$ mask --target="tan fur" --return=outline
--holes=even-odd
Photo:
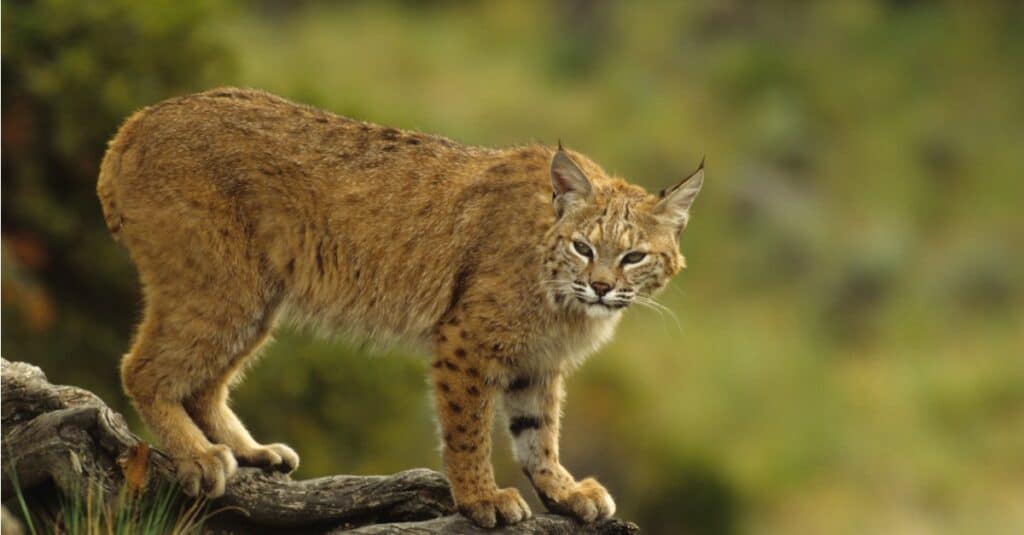
[[[361,333],[377,341],[401,337],[433,343],[432,379],[444,446],[445,464],[459,508],[478,524],[515,523],[531,513],[515,489],[498,490],[489,461],[492,414],[503,405],[521,464],[549,508],[590,520],[612,515],[615,506],[607,492],[593,480],[576,481],[558,462],[558,435],[563,376],[610,337],[622,307],[659,289],[683,266],[676,242],[692,202],[671,191],[663,200],[606,173],[579,154],[537,145],[498,150],[461,145],[444,138],[364,123],[293,103],[259,91],[224,88],[162,102],[132,115],[113,139],[101,167],[98,192],[110,231],[126,246],[139,271],[145,297],[145,316],[122,366],[123,385],[147,424],[175,459],[186,491],[219,496],[238,462],[291,471],[299,458],[287,445],[258,445],[227,405],[228,389],[283,315],[327,329]],[[585,303],[604,282],[615,307]],[[642,264],[620,265],[620,255],[635,248],[648,252]],[[572,251],[573,239],[588,239],[596,256],[589,260]]]

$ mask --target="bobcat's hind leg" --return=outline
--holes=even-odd
[[[228,480],[238,465],[229,447],[211,443],[199,428],[185,409],[184,400],[196,389],[196,385],[211,379],[213,374],[207,355],[216,355],[224,349],[208,337],[194,337],[191,328],[177,329],[174,319],[180,319],[180,312],[170,309],[164,309],[150,301],[135,344],[122,362],[121,372],[123,385],[139,414],[175,463],[178,478],[185,493],[195,496],[201,493],[209,497],[216,497],[223,494]]]
[[[289,473],[299,466],[299,455],[287,445],[279,443],[264,445],[257,442],[228,404],[229,390],[238,381],[247,360],[255,356],[265,341],[272,324],[273,310],[269,310],[249,326],[241,326],[249,333],[247,343],[240,344],[243,348],[213,380],[201,386],[185,403],[188,412],[210,440],[229,447],[240,464],[259,467]]]
[[[247,462],[286,469],[298,464],[297,456],[286,446],[264,447],[255,442],[226,404],[229,380],[265,337],[275,310],[274,301],[258,296],[236,294],[233,299],[203,299],[204,307],[190,306],[189,301],[181,298],[172,299],[170,290],[148,292],[145,317],[133,348],[122,364],[122,378],[125,388],[143,419],[175,462],[178,477],[186,494],[216,497],[223,494],[228,480],[237,468],[237,457]],[[215,294],[209,286],[205,290]]]
[[[254,466],[289,473],[295,470],[299,464],[299,456],[293,449],[283,443],[264,444],[257,443],[228,404],[230,376],[237,372],[232,371],[217,384],[204,390],[201,394],[189,400],[188,404],[189,412],[211,441],[228,446],[240,464],[246,466]]]

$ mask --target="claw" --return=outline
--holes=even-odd
[[[532,517],[532,513],[525,501],[516,489],[509,488],[496,491],[493,495],[459,505],[459,511],[477,525],[484,528],[494,528],[500,523],[504,525],[513,525]]]
[[[197,496],[201,493],[208,498],[217,498],[224,494],[227,482],[237,469],[237,463],[232,453],[226,446],[218,445],[191,457],[180,458],[175,460],[177,473],[183,492],[191,496]]]

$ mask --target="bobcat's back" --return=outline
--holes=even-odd
[[[130,250],[144,284],[163,299],[203,300],[196,287],[211,289],[208,299],[238,301],[239,310],[261,302],[284,304],[300,317],[333,328],[350,328],[376,335],[426,334],[446,315],[471,277],[496,276],[523,289],[535,284],[544,234],[553,221],[546,165],[553,151],[543,147],[494,150],[463,146],[445,138],[364,123],[305,106],[258,91],[227,88],[169,100],[133,114],[111,142],[103,161],[97,188],[109,229]],[[232,288],[225,296],[215,284]]]

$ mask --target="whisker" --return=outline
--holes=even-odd
[[[677,295],[681,297],[685,297],[686,294],[680,286],[673,284],[671,284],[667,287],[674,291]]]
[[[679,318],[673,310],[667,306],[661,303],[654,301],[649,301],[648,305],[658,310],[663,312],[671,318],[673,323],[676,325],[676,330],[679,331],[679,334],[683,334],[683,325],[679,322]]]
[[[656,308],[645,302],[638,301],[634,301],[635,304],[639,306],[647,309],[652,310],[658,314],[661,321],[659,323],[664,330],[666,328],[665,324],[665,320],[663,312],[657,308]]]
[[[647,306],[652,309],[662,311],[668,314],[673,320],[680,334],[683,334],[684,331],[676,313],[669,308],[648,297],[638,295],[633,299],[638,303]]]

